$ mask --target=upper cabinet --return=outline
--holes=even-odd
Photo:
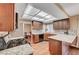
[[[70,23],[68,17],[67,19],[59,20],[53,22],[53,26],[55,30],[68,30],[70,26]]]
[[[39,30],[43,28],[43,23],[42,22],[34,21],[32,23],[32,28],[35,30]]]
[[[12,31],[14,30],[14,4],[12,3],[0,3],[0,31],[9,31],[7,32]]]

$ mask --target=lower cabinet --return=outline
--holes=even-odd
[[[44,40],[48,41],[49,39],[47,38],[53,34],[48,33],[44,33]]]
[[[49,48],[50,54],[55,55],[62,55],[62,42],[56,40],[50,39],[49,40]]]
[[[48,32],[47,32],[45,33],[44,34],[44,40],[48,41],[49,40],[48,37],[51,36],[55,35]]]
[[[39,35],[33,35],[33,40],[32,38],[33,43],[35,43],[39,42]]]
[[[44,33],[44,40],[48,40],[49,33]]]

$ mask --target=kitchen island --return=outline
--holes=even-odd
[[[57,35],[50,36],[48,37],[49,41],[49,48],[50,54],[55,55],[62,55],[66,54],[67,55],[69,50],[67,49],[69,49],[69,45],[72,44],[76,37],[76,35],[72,35],[62,34],[55,34]]]

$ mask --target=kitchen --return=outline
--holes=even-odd
[[[7,16],[10,22],[4,22],[1,20],[0,22],[3,22],[3,23],[1,23],[0,32],[1,30],[0,35],[1,39],[3,39],[8,43],[7,45],[8,47],[9,45],[8,50],[5,46],[4,49],[1,49],[0,54],[13,54],[17,55],[21,54],[30,55],[79,55],[79,14],[78,12],[79,8],[79,4],[77,3],[71,3],[67,4],[61,3],[38,3],[40,4],[36,3],[14,3],[16,4],[11,4],[13,5],[9,7],[12,7],[11,12],[9,15],[10,16],[11,16],[10,20],[8,16],[5,15],[8,15],[8,13],[6,14],[5,12],[3,16],[3,12],[0,17]],[[6,6],[4,6],[8,9],[7,10],[10,8]],[[3,11],[4,7],[0,12],[5,11]],[[0,18],[4,20],[5,18]],[[5,25],[2,26],[2,24],[5,24]],[[20,48],[17,50],[15,49]],[[9,23],[11,24],[9,25],[8,23]],[[2,37],[6,36],[5,37],[5,38]],[[23,50],[20,49],[23,48]],[[17,40],[18,39],[20,40]]]
[[[75,51],[70,53],[69,50],[70,48],[68,47],[73,47],[77,49],[78,47],[79,49],[79,45],[78,34],[79,33],[78,28],[79,28],[78,24],[79,20],[78,22],[79,17],[78,19],[79,16],[78,15],[74,16],[73,16],[70,14],[72,16],[69,16],[67,17],[67,14],[63,16],[64,17],[65,16],[66,18],[63,19],[63,18],[59,20],[57,20],[57,19],[53,17],[53,19],[55,19],[52,23],[50,20],[50,22],[46,20],[43,22],[43,20],[44,19],[48,18],[47,17],[44,15],[48,15],[42,12],[38,13],[40,12],[37,12],[37,15],[33,16],[32,20],[33,19],[35,21],[32,21],[32,26],[33,24],[32,28],[33,26],[32,31],[32,36],[33,34],[31,41],[32,39],[32,43],[33,43],[37,42],[36,43],[40,42],[40,41],[39,37],[41,33],[43,36],[43,40],[41,41],[48,41],[49,42],[49,46],[50,54],[54,54],[57,55],[58,54],[59,55],[64,54],[62,55],[74,54],[79,54],[78,50],[77,53],[75,53]],[[41,16],[45,16],[42,20],[41,18],[39,21],[39,18],[37,18],[41,13]],[[39,6],[36,6],[36,4],[33,4],[33,6],[38,8],[38,7],[42,9],[40,6],[40,3],[39,5],[38,3]],[[32,16],[33,14],[31,16],[31,13],[27,14],[29,13],[26,14],[29,15],[28,17]],[[58,16],[56,14],[56,16],[62,18],[58,14]],[[62,4],[61,5],[65,6],[68,4],[64,5],[66,4]],[[70,4],[68,5],[73,5],[73,6],[76,4]],[[45,23],[45,21],[49,22],[50,23]],[[42,7],[46,8],[43,6],[42,6]],[[71,48],[72,50],[74,49],[72,48]],[[41,21],[42,21],[42,23],[40,22]],[[34,25],[35,22],[35,27]],[[42,3],[41,5],[43,5]],[[69,12],[68,10],[67,12]],[[50,16],[49,17],[50,19]],[[40,23],[40,26],[39,24]],[[40,28],[41,27],[43,28]],[[55,40],[57,41],[54,41]]]

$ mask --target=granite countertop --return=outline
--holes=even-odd
[[[11,48],[0,51],[0,55],[27,55],[32,54],[32,48],[29,44],[25,44],[23,45],[22,45]]]
[[[65,42],[70,43],[71,43],[75,40],[76,36],[77,35],[73,35],[61,34],[57,34],[53,36],[50,36],[47,38],[52,39]]]
[[[6,43],[11,40],[20,39],[25,38],[22,36],[18,37],[5,37],[4,39]]]

